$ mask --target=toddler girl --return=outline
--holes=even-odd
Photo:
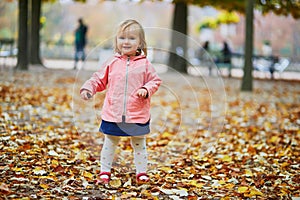
[[[87,100],[98,92],[107,89],[101,115],[102,120],[101,125],[99,130],[105,134],[104,143],[102,148],[100,161],[101,165],[101,172],[99,175],[99,181],[103,183],[108,183],[110,179],[112,163],[114,157],[114,153],[119,141],[120,137],[124,136],[131,138],[131,144],[134,150],[134,161],[136,168],[136,179],[138,183],[143,183],[149,181],[149,177],[146,172],[147,168],[147,160],[146,139],[145,135],[150,132],[149,124],[150,120],[150,98],[157,90],[161,83],[161,80],[156,73],[155,70],[147,58],[147,48],[144,31],[141,25],[136,20],[126,20],[119,25],[116,36],[114,40],[114,48],[115,54],[113,59],[101,67],[99,71],[95,72],[90,79],[86,81],[80,90],[81,98]]]

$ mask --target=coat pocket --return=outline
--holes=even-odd
[[[133,93],[133,94],[129,96],[128,103],[128,109],[131,111],[138,111],[142,109],[143,109],[146,104],[146,99],[141,97],[139,97],[135,94],[137,93]]]

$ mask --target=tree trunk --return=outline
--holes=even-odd
[[[19,0],[18,5],[19,12],[19,16],[18,39],[18,47],[17,64],[16,68],[22,70],[28,70],[28,40],[27,42],[28,31],[27,26],[28,28],[28,0]]]
[[[30,49],[29,60],[31,64],[34,64],[43,65],[41,60],[40,57],[40,20],[42,0],[31,0],[31,15],[30,34]]]
[[[180,72],[182,72],[186,73],[187,71],[187,63],[186,59],[187,45],[187,20],[188,8],[186,3],[184,2],[178,2],[176,3],[175,4],[175,8],[173,20],[172,31],[171,47],[169,57],[169,66]]]
[[[252,91],[253,83],[252,71],[253,67],[252,59],[253,55],[253,35],[254,29],[253,31],[254,6],[255,0],[247,0],[246,3],[246,30],[245,45],[244,72],[241,89],[243,91]]]

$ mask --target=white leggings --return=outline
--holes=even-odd
[[[146,138],[143,136],[134,136],[132,137],[131,138],[131,145],[134,151],[134,161],[136,168],[136,172],[137,174],[141,173],[145,173],[147,169],[147,155],[146,142]],[[102,148],[100,160],[101,166],[101,172],[110,172],[111,170],[112,164],[114,157],[115,151],[120,139],[120,137],[116,136],[105,135],[104,143]]]

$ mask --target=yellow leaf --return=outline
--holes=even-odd
[[[16,167],[12,169],[14,170],[12,171],[18,172],[22,171],[22,168],[18,168]]]
[[[288,190],[283,188],[280,190],[281,194],[285,195],[289,193],[285,190]]]
[[[259,191],[259,190],[255,188],[251,188],[249,196],[251,197],[259,195],[259,196],[263,196],[263,193]]]
[[[279,139],[279,137],[277,136],[272,136],[272,138],[270,140],[271,143],[277,143],[277,142]]]
[[[114,179],[109,182],[110,186],[115,188],[119,188],[122,184],[120,179]]]
[[[44,189],[48,189],[49,187],[49,185],[41,183],[40,186],[41,187]]]
[[[170,104],[172,108],[177,108],[179,106],[178,103],[179,102],[173,102]]]
[[[230,197],[222,197],[221,200],[230,200]]]
[[[167,173],[172,173],[174,171],[169,167],[162,167],[161,170]]]
[[[235,185],[231,183],[227,184],[224,186],[228,189],[232,189]]]
[[[86,161],[87,157],[87,154],[83,152],[78,152],[75,157],[76,160],[79,160]]]
[[[84,171],[83,174],[84,177],[92,179],[93,177],[93,176],[90,172]]]
[[[266,130],[270,130],[272,128],[272,124],[269,122],[264,122],[264,127]]]
[[[248,189],[249,188],[245,186],[241,186],[238,188],[238,192],[241,193],[245,193]]]
[[[33,171],[35,175],[43,175],[47,174],[47,171],[44,170],[40,167],[36,167]]]
[[[221,185],[222,185],[226,183],[224,180],[220,180],[219,183]]]
[[[47,176],[42,176],[38,178],[43,179],[48,179],[53,181],[57,181],[57,177],[56,179],[55,175],[51,175]]]
[[[56,161],[55,159],[51,161],[52,165],[58,166],[57,165],[59,164],[57,160]]]
[[[205,184],[201,183],[198,183],[197,180],[191,180],[189,183],[189,185],[194,186],[198,188],[200,188]]]
[[[287,162],[283,162],[285,163],[282,163],[281,167],[283,167],[283,168],[288,166],[291,165]]]
[[[141,193],[142,195],[148,197],[147,199],[155,200],[159,200],[159,198],[155,196],[152,195],[150,191],[146,189],[147,190],[142,190]],[[131,198],[129,199],[133,199],[135,198]]]
[[[287,147],[284,151],[283,149],[281,150],[280,150],[277,152],[279,157],[287,156],[291,156],[290,155],[291,150],[290,147]]]
[[[246,169],[245,172],[246,176],[253,176],[253,174],[251,170],[250,169]]]
[[[164,138],[168,138],[174,136],[172,134],[166,131],[162,134],[163,139]]]
[[[204,161],[208,161],[208,157],[205,157],[201,160]]]
[[[227,162],[231,162],[232,161],[232,157],[227,155],[224,155],[222,159],[222,161]]]

